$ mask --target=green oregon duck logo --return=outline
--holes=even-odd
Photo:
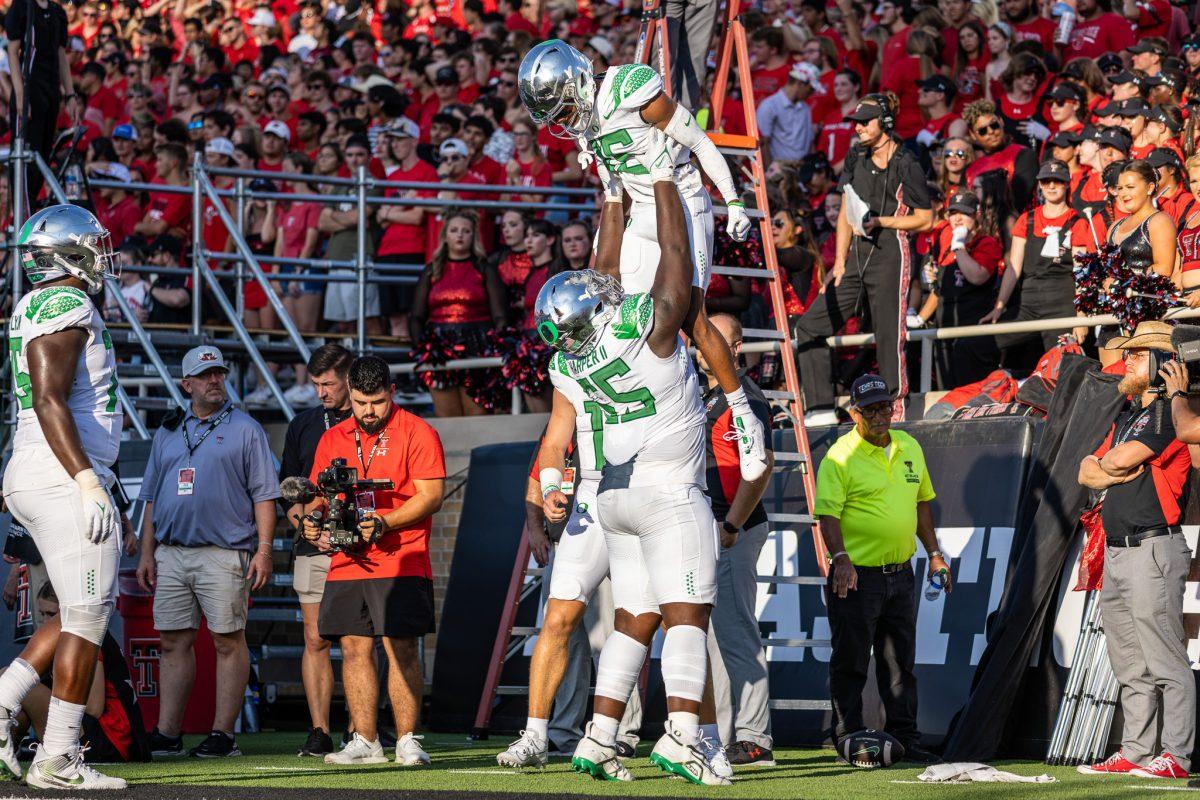
[[[552,321],[547,320],[542,322],[537,326],[537,330],[540,337],[547,345],[555,345],[560,337],[560,333],[557,327]]]

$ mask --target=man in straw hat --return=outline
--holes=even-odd
[[[1133,399],[1128,408],[1119,415],[1100,449],[1080,462],[1079,483],[1103,493],[1102,517],[1106,540],[1101,607],[1109,658],[1118,682],[1124,722],[1121,748],[1101,763],[1078,767],[1083,774],[1131,774],[1146,778],[1186,778],[1195,735],[1195,685],[1186,648],[1182,602],[1192,555],[1179,526],[1182,513],[1181,498],[1191,465],[1188,446],[1178,440],[1169,410],[1160,390],[1150,385],[1164,363],[1172,357],[1171,324],[1159,321],[1140,322],[1132,336],[1113,338],[1107,347],[1124,352],[1125,372],[1117,390]],[[1158,734],[1161,691],[1161,736]]]

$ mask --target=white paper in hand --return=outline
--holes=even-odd
[[[843,207],[848,221],[857,236],[866,236],[863,226],[863,221],[870,212],[869,206],[857,193],[852,186],[847,185],[843,193]]]

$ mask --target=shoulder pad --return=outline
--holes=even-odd
[[[648,332],[653,314],[653,299],[649,293],[640,293],[627,296],[618,309],[617,318],[612,325],[612,332],[614,337],[619,340],[636,340],[641,338]]]
[[[611,100],[613,109],[635,109],[643,106],[664,90],[663,82],[657,71],[647,65],[637,64],[629,64],[618,68],[611,84]]]
[[[76,288],[61,286],[43,289],[31,300],[25,312],[25,317],[36,325],[43,325],[66,315],[79,316],[78,310],[82,308],[84,317],[90,312],[91,304],[86,294]]]

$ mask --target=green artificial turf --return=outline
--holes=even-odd
[[[1018,797],[1071,798],[1164,797],[1146,787],[1178,789],[1165,797],[1190,794],[1185,781],[1156,781],[1127,777],[1093,777],[1078,775],[1073,768],[1051,768],[1037,762],[1005,762],[994,765],[1024,775],[1048,773],[1060,779],[1054,784],[927,785],[916,782],[922,768],[901,765],[884,770],[864,771],[837,763],[832,749],[784,749],[776,751],[777,767],[741,770],[731,787],[698,787],[665,775],[648,762],[651,741],[643,743],[636,758],[626,762],[636,779],[632,784],[600,783],[571,771],[567,759],[553,759],[548,769],[517,772],[497,767],[493,756],[511,740],[502,736],[475,743],[460,735],[428,735],[424,742],[434,764],[428,768],[400,768],[390,765],[358,767],[328,766],[315,758],[298,758],[294,752],[303,739],[303,733],[264,733],[237,737],[245,757],[220,760],[164,759],[148,764],[103,766],[102,771],[127,778],[139,796],[154,796],[149,784],[199,788],[204,797],[244,796],[249,789],[255,797],[271,798],[270,789],[303,790],[314,800],[326,797],[360,798],[366,790],[411,792],[415,797],[438,791],[531,796],[663,797],[798,798],[821,800],[902,800],[933,797],[1008,798]],[[187,737],[186,746],[197,744],[201,737]],[[9,794],[0,784],[0,797]]]

